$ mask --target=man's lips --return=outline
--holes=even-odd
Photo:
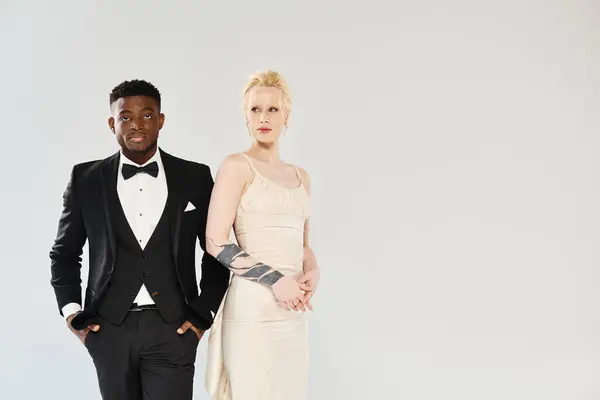
[[[133,134],[129,136],[128,135],[128,140],[135,143],[139,143],[145,140],[146,139],[146,135],[144,134]]]

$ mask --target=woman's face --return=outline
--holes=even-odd
[[[284,127],[287,123],[287,113],[284,109],[284,103],[283,94],[280,89],[271,87],[254,87],[249,91],[247,99],[246,118],[250,134],[259,142],[267,144],[276,142],[279,138]]]

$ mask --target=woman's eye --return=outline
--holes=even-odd
[[[271,107],[270,110],[270,112],[276,112],[279,110],[277,108],[273,107]]]

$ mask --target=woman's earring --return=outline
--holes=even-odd
[[[287,136],[287,132],[288,126],[287,124],[285,125],[284,136]]]
[[[250,122],[246,121],[246,127],[248,131],[249,136],[251,136],[251,133],[249,127],[249,123]]]

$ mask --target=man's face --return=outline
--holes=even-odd
[[[130,96],[120,98],[114,102],[111,106],[112,115],[109,119],[109,125],[125,155],[140,156],[156,151],[157,143],[159,132],[163,125],[164,121],[164,115],[160,113],[159,104],[155,99],[147,96]]]

